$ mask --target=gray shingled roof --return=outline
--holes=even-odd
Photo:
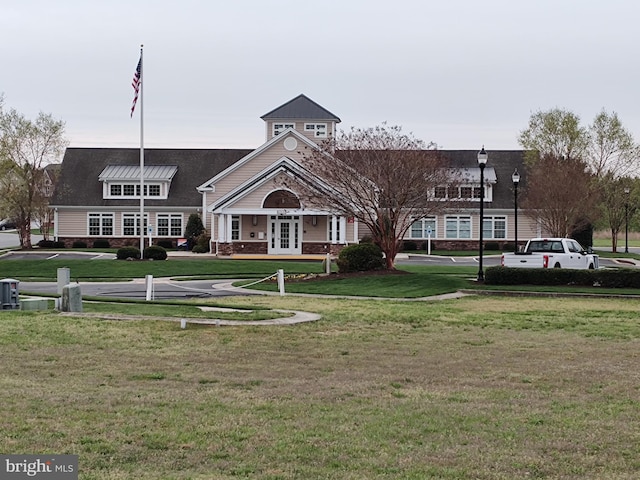
[[[269,112],[262,116],[261,119],[266,120],[300,119],[311,120],[319,120],[341,122],[340,118],[335,115],[307,97],[303,94],[300,95]]]
[[[135,199],[118,200],[112,199],[103,199],[103,183],[99,181],[99,175],[108,166],[139,166],[140,150],[135,148],[68,148],[65,153],[60,174],[51,206],[129,206],[139,205],[139,200]],[[195,189],[202,183],[230,166],[252,151],[248,149],[145,149],[145,165],[178,167],[172,181],[168,199],[164,200],[145,199],[145,206],[201,206],[203,196]]]
[[[139,206],[139,199],[118,200],[112,199],[103,199],[103,185],[98,178],[101,172],[108,166],[139,166],[139,149],[103,148],[68,148],[65,154],[55,194],[51,202],[51,206]],[[145,149],[145,164],[156,166],[178,166],[177,170],[171,184],[171,189],[167,200],[156,200],[146,199],[145,204],[149,206],[201,206],[202,198],[196,188],[253,151],[249,149]],[[487,208],[513,209],[513,187],[511,176],[516,167],[521,177],[520,186],[526,186],[527,172],[524,162],[524,150],[508,150],[488,151],[487,169],[494,169],[497,179],[493,187],[493,201],[486,204]],[[477,150],[441,150],[440,153],[451,162],[449,166],[454,168],[473,169],[477,168]]]
[[[514,171],[517,168],[520,175],[520,186],[526,186],[527,178],[527,171],[524,162],[525,151],[521,150],[499,150],[495,151],[487,150],[488,158],[486,169],[491,167],[495,170],[496,182],[492,187],[493,191],[493,201],[485,203],[488,208],[505,209],[514,208],[514,199],[513,184],[511,178]],[[478,168],[477,157],[478,151],[474,150],[441,150],[440,153],[451,162],[450,166],[456,168]]]

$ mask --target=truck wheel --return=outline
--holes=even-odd
[[[561,268],[561,267],[560,263],[555,263],[554,268]]]
[[[589,263],[588,269],[594,269],[594,265],[592,262],[590,265]]]

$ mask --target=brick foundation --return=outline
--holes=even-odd
[[[140,245],[140,238],[124,237],[119,238],[115,237],[106,238],[84,237],[59,237],[58,241],[65,243],[65,248],[72,248],[75,242],[84,242],[87,246],[87,248],[94,248],[94,242],[107,241],[109,242],[109,248],[119,248],[127,246],[133,246],[139,249]],[[161,238],[153,238],[152,241],[153,245],[157,245],[159,241],[163,243],[169,241],[170,241],[172,246],[171,248],[176,248],[177,242],[177,238],[169,238],[163,237]],[[148,239],[145,237],[145,246],[148,246]]]

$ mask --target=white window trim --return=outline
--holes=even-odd
[[[184,224],[184,215],[181,213],[156,213],[156,227],[155,229],[157,237],[182,237],[184,232],[185,225]],[[172,234],[172,225],[171,220],[176,218],[180,218],[180,230],[181,230],[179,234]],[[167,234],[165,235],[160,233],[160,220],[167,218]]]
[[[139,199],[140,197],[139,193],[140,182],[104,182],[103,197],[105,199]],[[144,182],[144,188],[147,193],[144,198],[147,199],[167,199],[168,188],[166,182]],[[111,190],[111,185],[119,185],[121,190],[121,195],[112,195]],[[151,186],[155,186],[159,187],[159,195],[149,195],[149,190]],[[135,193],[132,195],[125,195],[124,192],[125,186],[132,186]]]
[[[231,215],[230,218],[230,226],[229,224],[230,232],[229,237],[231,242],[236,241],[240,241],[242,238],[242,219],[240,215]],[[237,228],[238,229],[234,228],[234,224],[237,220]],[[237,238],[233,238],[236,236],[235,233],[237,233]]]
[[[507,217],[504,215],[493,215],[489,216],[485,215],[484,216],[482,224],[483,232],[483,238],[491,240],[500,240],[504,241],[507,240],[508,233],[507,228]],[[495,223],[496,225],[496,220],[503,221],[505,226],[504,231],[504,237],[496,237],[495,234],[496,230]],[[490,231],[484,229],[485,222],[490,222]]]
[[[444,239],[449,240],[469,240],[473,238],[473,217],[470,215],[448,215],[445,217],[444,232]],[[469,220],[469,237],[460,237],[460,219]],[[449,237],[447,234],[447,227],[448,221],[455,219],[457,227],[456,230],[456,237]]]
[[[445,185],[439,186],[430,190],[428,195],[432,200],[447,201],[480,202],[480,196],[479,192],[480,186],[479,184],[463,184],[456,187]],[[487,202],[492,202],[492,184],[485,184],[484,201]],[[472,192],[471,197],[462,197],[460,194],[460,189],[465,187],[472,188]],[[436,188],[445,188],[445,193],[444,197],[436,197]],[[449,192],[451,188],[456,188],[458,193],[456,197],[450,197]]]
[[[121,228],[122,236],[129,237],[140,237],[141,233],[138,231],[139,227],[139,223],[140,213],[127,213],[129,212],[121,214]],[[125,233],[125,220],[130,218],[134,218],[134,234],[129,234]],[[147,235],[147,231],[149,224],[149,214],[145,212],[144,216],[143,227],[145,236]],[[128,229],[132,227],[127,226]]]
[[[110,237],[114,236],[115,230],[115,214],[111,212],[87,212],[87,236],[94,237],[103,237],[105,236]],[[91,226],[90,221],[91,217],[99,219],[99,231],[98,235],[90,233]],[[110,218],[111,220],[111,233],[107,234],[103,233],[105,228],[103,219]]]
[[[327,138],[328,134],[328,127],[327,123],[304,123],[304,131],[309,132],[313,131],[316,138]]]
[[[284,131],[288,128],[292,128],[295,129],[295,123],[278,122],[276,123],[274,122],[272,126],[272,134],[274,137],[278,135]],[[280,127],[281,128],[276,128],[276,127]]]
[[[433,224],[432,233],[430,238],[435,239],[437,238],[438,225],[438,221],[437,217],[433,216],[429,216],[418,220],[414,220],[411,224],[405,235],[405,239],[412,240],[419,240],[428,239],[429,237],[426,232],[426,228],[425,225],[426,221],[431,220]],[[421,230],[422,236],[418,237],[414,237],[412,228],[414,223],[421,222],[422,226]]]

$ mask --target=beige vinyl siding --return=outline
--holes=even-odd
[[[57,230],[61,236],[86,236],[88,232],[88,210],[75,210],[59,209],[57,219],[58,221]]]
[[[123,213],[132,214],[139,214],[139,209],[128,209],[123,211],[119,211],[115,209],[109,210],[89,208],[85,210],[76,210],[58,209],[58,222],[57,229],[59,236],[69,237],[76,236],[89,236],[88,229],[88,221],[89,213],[110,213],[114,215],[113,233],[112,237],[122,236],[122,223]],[[196,213],[195,209],[181,212],[170,209],[165,210],[160,209],[157,211],[144,210],[154,228],[154,238],[157,233],[157,213],[163,213],[178,214],[182,215],[182,229],[184,232],[190,213]]]
[[[320,143],[335,134],[336,123],[334,121],[324,120],[301,120],[298,119],[294,120],[270,120],[266,123],[267,133],[266,139],[269,140],[274,137],[273,132],[274,124],[294,124],[294,129],[299,133],[303,135],[315,143]],[[322,124],[326,125],[326,137],[316,137],[315,130],[306,130],[304,126],[308,124]]]
[[[278,142],[266,151],[227,175],[215,184],[215,192],[206,192],[206,204],[209,205],[259,173],[283,157],[288,157],[297,161],[298,157],[296,152],[287,151],[282,145],[282,142]]]
[[[537,237],[542,236],[548,236],[548,232],[541,231],[537,222],[535,218],[530,217],[523,215],[522,216],[519,211],[518,220],[518,237],[519,241]]]
[[[232,208],[253,209],[262,207],[264,199],[271,193],[277,190],[281,190],[282,188],[276,180],[271,180],[258,188],[246,196],[233,203]]]
[[[327,217],[318,215],[317,217],[317,224],[314,226],[312,222],[312,215],[303,216],[303,238],[305,242],[328,242],[328,236]]]

